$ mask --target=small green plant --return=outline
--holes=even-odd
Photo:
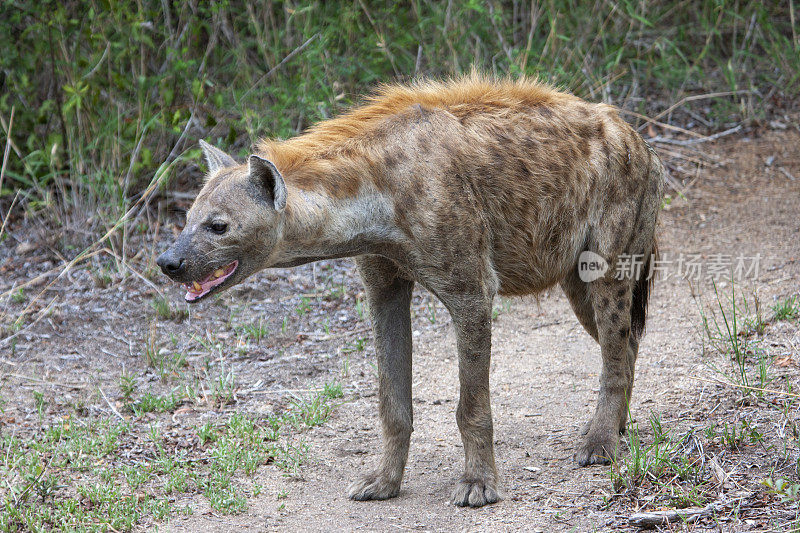
[[[507,299],[500,297],[498,302],[493,306],[492,315],[492,320],[496,320],[501,314],[508,313],[511,307],[511,301]]]
[[[274,456],[274,464],[287,475],[296,475],[302,465],[305,461],[308,454],[309,445],[302,440],[295,444],[288,441],[276,444],[273,450]]]
[[[163,296],[156,296],[151,302],[151,304],[155,310],[158,317],[164,320],[174,320],[179,321],[185,319],[188,315],[188,310],[185,306],[181,307],[172,304],[169,299]]]
[[[330,399],[337,399],[343,397],[343,390],[341,384],[337,382],[332,382],[324,385],[322,393],[326,397]]]
[[[730,373],[716,366],[713,361],[707,360],[706,364],[725,378],[738,385],[743,396],[762,397],[764,392],[756,389],[764,389],[771,381],[770,371],[771,360],[761,347],[759,337],[763,334],[766,324],[761,316],[760,305],[757,295],[754,295],[755,314],[748,314],[750,308],[746,299],[738,299],[735,284],[731,280],[731,290],[728,296],[722,295],[714,282],[714,301],[709,313],[701,306],[700,313],[703,321],[704,349],[709,345],[713,351],[728,358],[733,366],[733,372]],[[751,361],[755,361],[756,376],[751,375]]]
[[[344,395],[340,384],[336,382],[325,385],[322,390],[318,392],[311,398],[305,398],[297,397],[290,400],[290,409],[283,418],[289,423],[296,428],[307,427],[312,427],[326,423],[334,407],[329,400],[341,398]]]
[[[132,490],[136,490],[150,479],[151,473],[147,468],[123,466],[121,470],[125,480],[128,485]]]
[[[428,299],[426,306],[428,312],[426,317],[431,324],[435,324],[437,320],[436,307],[436,302],[432,297]]]
[[[362,296],[356,296],[356,304],[355,306],[356,312],[360,320],[364,320],[366,312],[366,307],[361,297]]]
[[[684,507],[688,505],[699,505],[705,501],[701,478],[702,460],[685,452],[686,448],[695,438],[692,432],[677,438],[663,428],[660,418],[652,413],[649,421],[653,436],[652,443],[648,445],[643,441],[637,423],[633,421],[628,422],[625,440],[629,453],[627,457],[619,452],[612,463],[611,476],[612,485],[616,493],[626,490],[635,490],[641,486],[652,482],[665,488],[663,497],[666,504]]]
[[[780,321],[785,321],[796,320],[800,315],[800,302],[797,295],[794,295],[776,303],[771,307],[774,314],[774,319]]]
[[[364,337],[360,337],[355,339],[352,343],[348,343],[342,348],[342,352],[346,354],[354,352],[360,352],[365,350],[367,343],[367,339]]]
[[[269,327],[264,323],[263,318],[259,318],[257,323],[239,325],[234,328],[238,335],[242,336],[252,342],[258,343],[269,336]]]
[[[44,394],[39,391],[33,391],[34,404],[37,411],[40,419],[43,418],[44,409],[45,407],[45,403]]]
[[[121,396],[125,403],[129,403],[132,401],[134,393],[136,390],[136,381],[134,377],[126,373],[123,368],[123,372],[120,377],[119,385]]]
[[[219,406],[230,404],[236,401],[237,382],[237,378],[230,364],[226,364],[226,360],[223,357],[218,368],[214,368],[207,359],[204,371],[204,375],[202,380],[198,380],[198,386],[202,393],[203,398],[212,405]]]
[[[325,299],[330,301],[339,299],[343,298],[346,293],[344,287],[345,286],[335,286],[328,290],[325,295]]]
[[[178,391],[174,391],[167,396],[163,396],[155,395],[149,392],[145,393],[138,401],[129,405],[135,416],[140,417],[149,412],[168,412],[173,411],[181,404],[184,399]]]
[[[310,298],[303,296],[305,297],[301,297],[301,303],[296,309],[297,314],[301,317],[308,313],[311,309],[310,304],[311,301]]]
[[[724,422],[720,435],[722,444],[733,451],[738,450],[743,440],[743,436],[740,430],[738,432],[736,424],[730,424],[730,427],[727,422]]]
[[[216,428],[211,422],[207,422],[198,429],[198,437],[202,445],[216,440],[218,435]]]
[[[792,482],[783,478],[774,479],[772,476],[762,481],[762,485],[768,488],[770,492],[777,495],[783,503],[790,502],[795,502],[800,501],[800,484]]]
[[[741,302],[742,308],[740,312],[741,320],[741,325],[738,331],[738,334],[745,337],[755,335],[762,336],[766,328],[767,324],[762,315],[761,308],[761,303],[757,293],[754,291],[752,300],[754,309],[751,310],[749,301],[744,297]]]
[[[21,287],[11,293],[11,297],[12,301],[18,304],[22,304],[26,301],[26,297],[24,291],[25,290]]]
[[[156,340],[157,335],[156,330],[156,325],[153,321],[150,326],[149,333],[142,352],[142,356],[147,366],[154,369],[157,369],[163,365],[164,351],[159,350]]]

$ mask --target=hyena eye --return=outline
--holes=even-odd
[[[215,221],[208,226],[211,231],[217,234],[222,234],[226,232],[228,225],[223,222]]]

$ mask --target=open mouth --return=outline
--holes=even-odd
[[[210,293],[214,288],[222,284],[225,280],[231,276],[238,266],[238,260],[234,260],[233,262],[223,267],[218,268],[203,280],[184,284],[187,291],[184,299],[188,302],[192,302],[204,297]]]

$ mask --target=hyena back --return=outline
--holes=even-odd
[[[383,88],[369,103],[339,118],[320,123],[304,135],[285,141],[263,141],[245,165],[204,143],[210,176],[189,212],[185,230],[157,262],[168,276],[187,285],[187,300],[194,301],[235,284],[262,268],[293,266],[321,259],[354,256],[366,288],[375,338],[379,381],[379,408],[385,447],[378,467],[349,486],[349,497],[359,500],[391,498],[399,493],[412,430],[410,300],[415,282],[437,295],[451,314],[457,338],[460,388],[457,419],[465,451],[465,471],[451,498],[456,505],[479,506],[499,500],[489,390],[492,300],[495,295],[529,295],[560,283],[583,327],[600,344],[602,361],[599,402],[574,455],[580,465],[607,462],[615,453],[626,420],[639,341],[643,332],[648,298],[647,264],[640,265],[640,276],[616,276],[622,258],[650,258],[655,252],[655,226],[662,193],[663,167],[654,153],[610,105],[591,104],[532,81],[492,81],[475,75],[458,81]],[[583,281],[577,267],[582,252],[593,252],[607,261],[607,272],[594,281]]]

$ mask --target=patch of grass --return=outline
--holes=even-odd
[[[703,505],[709,497],[705,494],[709,488],[704,473],[704,462],[702,458],[702,447],[693,431],[677,436],[664,429],[659,417],[651,413],[649,424],[653,434],[652,442],[648,445],[643,440],[637,423],[633,421],[628,422],[625,441],[630,455],[619,453],[612,465],[611,479],[615,494],[621,495],[626,493],[651,492],[655,491],[659,496],[658,501],[652,501],[651,505],[668,505],[672,507],[684,507],[692,505]]]
[[[178,305],[173,305],[168,298],[161,296],[157,296],[150,302],[156,312],[156,315],[163,320],[171,320],[180,321],[188,317],[188,310],[185,304],[182,307]]]
[[[309,445],[301,439],[296,442],[292,442],[288,440],[281,443],[277,443],[274,449],[274,462],[277,467],[285,473],[285,475],[290,476],[298,474],[300,468],[307,458],[309,451]]]
[[[765,388],[773,381],[770,373],[771,360],[760,344],[760,337],[767,326],[761,315],[760,305],[757,295],[753,297],[755,314],[750,314],[750,306],[745,298],[737,297],[735,284],[731,281],[729,294],[722,294],[714,283],[714,298],[708,311],[700,305],[703,328],[703,350],[710,348],[714,352],[729,359],[733,367],[730,372],[717,366],[713,361],[707,359],[706,364],[726,380],[740,386],[739,389],[744,397],[763,398],[763,391],[757,390]]]
[[[212,404],[220,406],[236,402],[237,379],[235,374],[229,365],[226,371],[224,360],[214,375],[210,374],[208,369],[206,369],[206,377],[204,389],[207,389],[207,398]]]
[[[243,324],[235,326],[234,329],[238,335],[243,337],[251,342],[258,343],[269,336],[269,327],[264,323],[263,318],[259,318],[258,321],[248,324]]]
[[[774,314],[774,319],[778,321],[789,321],[798,319],[800,316],[800,302],[797,295],[792,296],[787,298],[776,303],[771,307]]]
[[[436,306],[436,302],[431,295],[428,299],[426,307],[428,312],[426,317],[431,324],[435,324],[437,320]]]
[[[365,350],[367,345],[367,337],[360,337],[355,339],[352,343],[347,343],[347,345],[341,349],[344,354],[345,353],[360,352]]]
[[[145,426],[137,422],[119,423],[115,420],[95,419],[82,422],[71,419],[39,428],[35,437],[23,440],[13,435],[0,435],[0,476],[5,480],[0,492],[0,531],[30,530],[37,531],[61,530],[130,531],[146,517],[159,522],[177,514],[193,512],[191,508],[176,505],[174,495],[202,493],[214,511],[223,514],[241,513],[248,508],[248,498],[258,496],[262,489],[259,485],[245,483],[262,465],[272,464],[286,475],[296,475],[308,456],[309,448],[299,432],[325,421],[330,415],[334,400],[342,397],[341,384],[331,382],[309,398],[292,401],[285,412],[260,419],[237,413],[218,425],[208,422],[195,430],[201,446],[192,452],[175,446],[172,435],[155,423]],[[160,397],[147,393],[135,404],[141,412],[167,410],[175,406],[178,396]]]
[[[18,304],[24,303],[27,299],[23,288],[19,288],[11,293],[11,297],[12,301]]]
[[[120,377],[119,385],[120,391],[122,398],[125,403],[130,403],[136,390],[136,381],[134,377],[126,373],[123,368],[123,372]]]
[[[147,413],[154,412],[160,413],[173,411],[183,402],[184,398],[180,393],[175,391],[165,396],[155,395],[149,392],[145,393],[138,401],[130,405],[131,410],[138,418]]]
[[[356,299],[355,309],[360,321],[361,320],[364,320],[368,312],[368,307],[359,294],[358,296],[357,294]]]
[[[210,422],[206,422],[197,430],[200,441],[202,445],[205,445],[206,443],[215,441],[218,435],[217,428]]]
[[[342,391],[334,389],[326,390],[310,398],[295,398],[290,401],[291,407],[285,419],[289,423],[296,428],[304,427],[313,427],[325,423],[329,418],[334,407],[330,400],[334,397],[327,394],[335,394]]]
[[[326,383],[323,388],[322,392],[322,396],[331,399],[337,399],[342,398],[344,394],[341,384],[337,382],[333,382],[331,383]]]
[[[301,317],[308,313],[311,309],[310,304],[311,301],[310,298],[303,296],[305,297],[301,297],[301,301],[299,305],[298,305],[296,309],[296,313]]]
[[[179,375],[179,371],[187,365],[185,353],[177,352],[171,352],[164,348],[160,348],[148,342],[143,351],[143,356],[148,367],[152,368],[159,376],[162,382],[167,382],[171,378]]]
[[[42,419],[44,410],[46,403],[44,398],[44,394],[40,391],[33,391],[32,394],[33,394],[34,404],[37,411],[40,419]]]
[[[709,443],[718,443],[724,447],[732,451],[737,451],[743,446],[755,445],[764,442],[765,437],[756,427],[746,420],[742,420],[739,424],[732,422],[723,421],[721,425],[715,424],[711,425],[705,429],[705,435]]]

